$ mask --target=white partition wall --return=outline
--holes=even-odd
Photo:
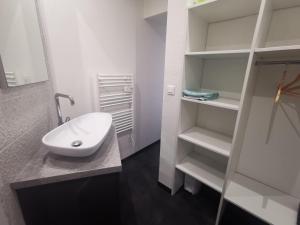
[[[220,0],[207,2],[187,8],[186,18],[181,19],[187,21],[187,28],[186,32],[187,40],[181,91],[185,89],[208,89],[220,92],[220,98],[213,101],[197,101],[186,98],[179,94],[180,101],[176,148],[167,150],[169,155],[173,155],[174,175],[170,186],[174,194],[183,185],[185,174],[221,193],[219,211],[215,222],[219,224],[224,206],[224,202],[230,202],[269,224],[288,225],[295,225],[300,198],[300,96],[281,96],[279,103],[274,102],[278,84],[282,77],[284,70],[287,70],[287,82],[293,80],[300,72],[300,64],[286,65],[282,61],[294,62],[300,59],[300,29],[298,25],[300,18],[300,0]],[[274,61],[279,64],[256,64],[259,62]],[[162,147],[162,155],[167,155],[166,150]],[[166,140],[162,136],[162,143]],[[166,172],[161,169],[160,173]]]

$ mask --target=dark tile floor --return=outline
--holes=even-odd
[[[203,187],[200,192],[195,197],[182,189],[173,196],[158,184],[158,177],[159,155],[160,143],[157,142],[131,157],[123,161],[123,170],[121,176],[121,213],[123,225],[213,225],[215,220],[220,194],[207,187]],[[258,221],[248,214],[233,206],[228,204],[225,209],[222,221],[222,225],[263,225],[264,223]]]

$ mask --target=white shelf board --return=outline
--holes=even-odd
[[[241,49],[237,50],[228,50],[214,51],[210,51],[192,52],[188,52],[184,55],[189,56],[194,56],[203,59],[213,59],[232,58],[245,58],[249,57],[250,51],[250,49]]]
[[[209,23],[227,20],[258,14],[260,7],[260,0],[250,0],[252,1],[246,0],[209,0],[206,2],[193,6],[189,7],[189,11],[196,13],[202,18]]]
[[[231,181],[230,181],[225,193],[225,199],[234,204],[238,206],[261,219],[268,223],[276,225],[296,225],[297,215],[299,200],[281,192],[256,181],[240,174],[236,173]]]
[[[235,99],[225,98],[221,97],[217,99],[213,100],[203,101],[192,99],[193,98],[182,97],[182,100],[194,103],[206,105],[222,108],[232,110],[238,111],[240,106],[240,101]]]
[[[186,141],[196,145],[207,149],[224,156],[229,157],[232,146],[232,138],[229,137],[219,133],[204,129],[198,127],[194,127],[190,129],[179,135],[179,138]]]
[[[289,46],[278,46],[274,47],[256,48],[255,50],[255,54],[260,57],[264,58],[271,57],[269,58],[276,57],[299,57],[300,53],[300,45],[293,45]]]
[[[181,162],[176,165],[176,168],[184,173],[205,184],[217,191],[222,193],[222,190],[224,182],[225,172],[221,171],[223,170],[223,166],[222,165],[218,165],[218,163],[213,160],[199,154],[195,152],[191,152],[193,153],[188,154],[186,158],[184,158]]]
[[[288,8],[300,6],[300,1],[298,0],[272,0],[272,6],[274,10],[282,9],[284,8]]]
[[[188,6],[188,9],[191,9],[196,8],[202,6],[206,4],[209,4],[217,1],[219,0],[206,0],[206,1],[199,3]]]

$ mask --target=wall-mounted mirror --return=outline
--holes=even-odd
[[[39,22],[36,0],[0,0],[0,84],[2,88],[10,87],[14,87],[22,85],[44,81],[48,79],[45,56]]]

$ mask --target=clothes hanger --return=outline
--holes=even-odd
[[[276,104],[279,100],[281,96],[283,87],[284,85],[285,79],[286,81],[287,71],[287,64],[285,64],[285,68],[281,79],[277,88],[277,93],[275,97],[275,102]]]
[[[283,90],[289,90],[289,88],[295,84],[300,81],[300,74],[298,74],[296,78],[292,81],[283,87]],[[296,89],[294,88],[299,89],[297,88],[299,86],[297,86],[295,87],[292,87],[293,90],[293,88]]]
[[[291,93],[287,92],[289,93],[285,93],[285,95],[296,97],[300,97],[300,93]]]
[[[285,71],[284,69],[283,75],[279,84],[278,87],[277,93],[275,99],[275,103],[277,103],[282,95],[294,96],[295,97],[300,97],[300,92],[296,92],[296,90],[300,90],[300,85],[292,86],[298,83],[300,84],[300,74],[297,75],[295,79],[290,82],[286,84],[284,84],[286,79],[287,73],[287,64],[285,64]]]
[[[295,90],[300,89],[300,85],[287,89],[290,91],[291,91]]]
[[[300,75],[299,73],[296,78],[290,82],[286,84],[285,83],[287,76],[287,66],[294,64],[292,65],[300,64],[300,60],[279,60],[275,61],[265,60],[259,60],[255,63],[257,66],[262,65],[285,65],[285,69],[284,69],[282,77],[277,87],[277,92],[274,101],[276,104],[281,99],[279,98],[283,95],[286,95],[296,97],[300,97]],[[295,84],[299,83],[298,85]],[[299,90],[299,92],[296,91]]]
[[[300,74],[298,74],[296,78],[291,82],[285,86],[284,86],[282,90],[283,90],[283,94],[293,96],[299,97],[300,96],[300,92],[295,92],[298,90],[300,90],[300,85],[294,86],[292,85],[296,85],[295,84],[300,82]]]

